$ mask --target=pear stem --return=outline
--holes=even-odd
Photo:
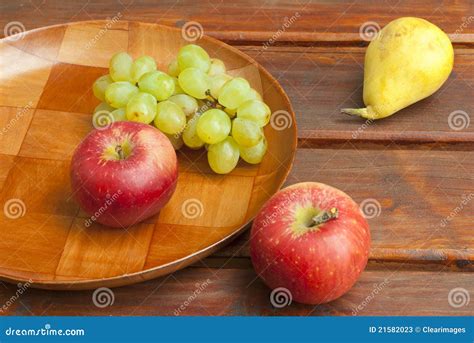
[[[375,120],[380,118],[371,106],[369,106],[365,108],[357,108],[359,109],[353,108],[345,108],[341,109],[341,113],[342,113],[354,116],[358,116],[366,119]]]
[[[343,108],[342,110],[341,108],[341,113],[342,113],[354,116],[366,117],[368,115],[367,110],[367,108],[361,108],[357,109],[353,108]]]

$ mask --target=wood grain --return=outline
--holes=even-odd
[[[75,147],[93,127],[91,114],[98,103],[91,90],[94,80],[107,73],[108,60],[116,51],[127,50],[135,57],[144,54],[156,57],[163,70],[182,46],[188,43],[177,29],[151,24],[130,23],[121,21],[110,26],[104,21],[94,21],[41,30],[25,34],[19,41],[3,40],[0,44],[1,59],[19,66],[2,73],[0,123],[4,125],[0,136],[1,156],[5,163],[1,170],[0,203],[4,204],[1,230],[3,245],[0,251],[0,278],[11,281],[32,279],[35,287],[82,289],[104,286],[118,286],[157,277],[184,267],[211,253],[246,226],[266,200],[279,189],[288,174],[295,153],[297,140],[295,124],[283,130],[267,129],[268,152],[261,165],[251,165],[241,161],[233,172],[225,176],[214,174],[209,168],[205,151],[179,151],[180,172],[177,189],[170,201],[159,214],[127,230],[115,230],[86,222],[89,216],[81,211],[74,201],[69,178],[69,163]],[[251,85],[262,92],[262,96],[273,111],[284,111],[291,122],[296,122],[288,98],[273,77],[253,60],[238,50],[208,37],[204,37],[198,42],[215,56],[225,60],[232,74],[248,77]],[[41,218],[49,229],[42,230]],[[22,227],[20,235],[12,228]],[[187,242],[177,245],[177,239]],[[30,239],[41,234],[41,239]],[[129,45],[129,36],[134,38]]]
[[[22,140],[21,149],[17,155],[24,157],[48,159],[69,161],[74,149],[81,141],[93,128],[93,126],[89,116],[79,113],[54,111],[37,109],[34,114],[34,118],[30,124],[27,134]],[[62,129],[58,130],[53,126],[51,126],[52,118],[61,124]]]
[[[471,146],[474,141],[474,124],[457,130],[451,128],[449,117],[454,111],[464,111],[473,121],[474,103],[467,100],[474,96],[474,56],[471,49],[456,49],[454,69],[450,77],[439,91],[432,96],[402,110],[390,117],[377,121],[367,121],[363,119],[340,114],[340,109],[346,107],[363,107],[362,96],[364,48],[322,47],[312,48],[290,47],[276,47],[264,50],[259,47],[240,47],[265,67],[281,84],[291,99],[297,118],[300,144],[311,147],[317,147],[321,143],[331,141],[344,142],[349,141],[355,144],[361,141],[367,141],[391,144],[444,142],[450,144],[470,142]]]
[[[2,143],[0,146],[0,153],[7,155],[17,155],[24,139],[33,116],[33,109],[29,107],[20,108],[14,107],[0,107],[0,125],[1,129],[0,132]],[[16,126],[16,130],[14,131],[10,129],[14,126]]]
[[[140,272],[143,268],[148,252],[155,225],[143,223],[127,230],[116,230],[94,223],[89,227],[84,227],[84,218],[75,218],[72,225],[65,245],[55,273],[55,279],[63,281],[63,277],[68,277],[72,280],[77,279],[85,280],[89,279],[106,278],[124,274]],[[127,253],[119,253],[121,251]]]
[[[29,29],[74,21],[111,18],[120,14],[120,19],[163,24],[169,26],[182,27],[187,21],[197,21],[202,25],[205,33],[222,40],[237,43],[251,43],[261,45],[268,41],[280,30],[275,43],[292,45],[307,43],[312,45],[324,42],[351,42],[358,45],[363,42],[359,34],[360,27],[366,22],[376,22],[379,26],[383,26],[393,19],[404,16],[417,16],[430,20],[452,35],[453,41],[472,43],[473,25],[469,25],[468,19],[473,13],[472,3],[468,1],[443,1],[423,0],[414,2],[406,0],[381,2],[373,0],[341,1],[305,1],[297,3],[287,0],[268,3],[261,3],[249,0],[240,0],[236,2],[216,1],[196,4],[191,0],[181,1],[168,0],[157,2],[152,0],[134,1],[114,1],[100,0],[87,3],[71,1],[50,0],[24,3],[12,2],[3,5],[0,14],[0,23],[2,27],[12,20],[20,20]]]
[[[74,65],[102,67],[107,67],[111,56],[118,51],[126,51],[128,46],[128,22],[118,22],[106,29],[103,23],[99,22],[90,22],[82,25],[70,25],[66,28],[57,60],[66,63]]]
[[[184,316],[205,315],[269,315],[273,316],[292,315],[300,315],[323,316],[334,315],[353,316],[388,315],[465,316],[474,314],[474,306],[471,302],[459,308],[449,306],[448,295],[452,289],[461,287],[472,294],[474,274],[470,273],[434,272],[417,272],[399,270],[365,271],[354,287],[344,296],[331,303],[317,306],[304,305],[293,302],[290,306],[279,309],[272,307],[270,300],[270,291],[251,269],[224,269],[188,268],[165,277],[131,286],[113,289],[114,299],[113,305],[100,309],[93,304],[93,291],[63,292],[50,292],[42,290],[27,289],[18,301],[0,313],[4,315],[118,315],[122,316],[157,315],[169,316],[178,315]],[[6,285],[0,288],[0,301],[6,301],[17,291],[16,285]]]
[[[0,106],[5,106],[21,108],[34,108],[37,104],[47,81],[51,68],[53,63],[18,49],[4,43],[0,45],[0,54],[2,57],[0,60],[0,91]]]
[[[99,102],[94,96],[90,85],[100,76],[107,74],[107,69],[103,68],[91,67],[62,63],[56,63],[51,70],[47,83],[42,93],[41,98],[37,106],[38,109],[61,111],[66,112],[90,114],[93,109]]]

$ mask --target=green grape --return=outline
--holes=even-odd
[[[244,103],[238,107],[237,112],[237,116],[238,118],[250,120],[255,122],[261,127],[267,125],[270,119],[271,111],[269,107],[263,102],[259,100],[249,100]]]
[[[241,103],[245,101],[245,97],[247,93],[250,89],[250,84],[244,79],[239,77],[231,80],[226,83],[225,84],[220,91],[218,99],[219,103],[224,106],[233,109],[235,109],[239,107]]]
[[[267,148],[267,142],[264,136],[257,145],[250,147],[245,147],[239,146],[240,154],[240,155],[245,162],[252,164],[256,164],[261,163],[262,160],[266,152]]]
[[[196,68],[187,68],[181,72],[178,78],[179,84],[184,91],[186,93],[194,97],[199,99],[203,99],[207,97],[206,92],[209,88],[209,77],[202,71]]]
[[[182,137],[185,145],[193,149],[197,149],[201,148],[204,144],[204,141],[201,140],[198,135],[196,129],[197,131],[197,124],[200,116],[198,115],[194,115],[188,122],[183,132]]]
[[[179,67],[178,62],[175,58],[173,61],[172,60],[168,66],[168,74],[173,77],[178,77],[180,71]]]
[[[253,100],[257,100],[262,101],[262,97],[255,89],[251,88],[247,94],[246,97],[246,101]]]
[[[179,70],[183,71],[188,68],[196,68],[200,70],[205,73],[209,70],[211,63],[209,56],[205,50],[199,46],[194,44],[190,44],[181,48],[178,53],[177,59]]]
[[[198,109],[198,104],[196,99],[186,94],[178,94],[171,96],[168,100],[173,102],[180,106],[186,116],[190,116],[195,113]]]
[[[132,65],[131,72],[133,83],[136,84],[145,73],[155,71],[157,68],[155,60],[152,57],[144,55],[134,61]]]
[[[210,59],[211,63],[208,73],[209,76],[213,76],[221,74],[225,74],[226,70],[226,68],[224,62],[221,60],[216,58],[212,58]]]
[[[126,108],[120,108],[112,111],[111,113],[114,122],[121,121],[125,121],[127,120],[126,113]]]
[[[156,115],[157,111],[157,101],[151,94],[140,92],[132,97],[128,103],[126,107],[126,116],[128,120],[148,124],[152,122]]]
[[[131,98],[139,92],[138,88],[132,84],[128,82],[122,81],[118,81],[120,82],[115,82],[109,85],[106,90],[105,95],[105,99],[108,104],[115,108],[125,107]]]
[[[232,79],[232,76],[231,76],[227,74],[219,74],[209,78],[209,88],[212,96],[216,99],[218,98],[221,90],[225,83],[226,83]]]
[[[184,144],[182,136],[178,134],[168,134],[164,133],[168,138],[170,141],[172,145],[175,150],[179,150],[183,145]]]
[[[236,166],[238,162],[239,158],[239,149],[237,144],[232,137],[229,136],[222,141],[216,144],[211,144],[208,149],[207,158],[208,156],[208,162],[211,168],[215,173],[222,174],[226,174],[231,172]]]
[[[138,84],[140,91],[144,92],[149,93],[155,97],[159,101],[163,101],[168,99],[174,93],[175,89],[174,82],[172,77],[160,71],[153,71],[145,74],[139,80]]]
[[[186,123],[186,117],[182,109],[178,105],[173,102],[169,101],[164,101],[157,104],[157,113],[154,122],[155,125],[158,129],[167,134],[180,134],[185,127]]]
[[[125,52],[121,52],[116,54],[110,59],[109,66],[109,73],[112,79],[116,82],[120,81],[124,81],[133,82],[131,71],[133,61],[132,57]]]
[[[246,147],[250,147],[255,145],[259,143],[263,136],[262,130],[257,123],[249,120],[239,118],[235,118],[232,123],[232,135],[236,142],[241,146]]]
[[[106,111],[111,112],[115,110],[115,108],[114,108],[105,102],[103,102],[96,106],[93,112],[94,113],[101,111]]]
[[[179,84],[178,78],[176,77],[174,77],[172,78],[175,86],[175,90],[173,94],[174,95],[179,94],[183,94],[186,92],[184,92]]]
[[[199,137],[206,143],[210,144],[214,144],[219,142],[223,140],[229,135],[231,128],[231,122],[227,114],[221,110],[217,109],[212,109],[203,113],[200,117],[197,124],[197,133]]]
[[[106,75],[99,77],[93,84],[93,88],[92,86],[94,96],[98,99],[102,101],[106,100],[105,99],[105,92],[107,88],[113,81],[110,76],[111,75]]]

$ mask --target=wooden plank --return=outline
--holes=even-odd
[[[111,306],[100,308],[93,304],[93,291],[63,292],[53,292],[34,289],[28,289],[21,295],[5,310],[0,313],[6,315],[161,315],[169,316],[178,315],[351,315],[474,315],[474,307],[472,302],[457,308],[450,306],[448,299],[449,292],[456,288],[463,288],[467,293],[474,294],[474,273],[430,272],[416,272],[391,270],[379,271],[365,271],[356,285],[344,296],[328,304],[316,306],[293,303],[289,306],[279,309],[272,307],[270,300],[270,291],[256,275],[252,269],[224,269],[216,270],[201,268],[189,268],[162,278],[126,287],[112,289],[114,301]],[[0,290],[0,302],[5,303],[17,292],[17,285],[5,285]]]
[[[395,270],[414,271],[429,271],[474,272],[474,263],[471,261],[461,260],[450,263],[441,264],[435,261],[423,261],[409,260],[401,261],[378,260],[372,259],[368,261],[366,270],[379,271]],[[238,250],[245,245],[245,239],[248,240],[248,235],[242,234],[224,250],[199,261],[191,265],[191,267],[208,268],[244,269],[253,268],[252,262],[250,256],[237,256],[244,253],[245,249]],[[229,251],[233,246],[235,255],[220,256]]]
[[[321,47],[313,48],[289,47],[274,47],[264,51],[257,47],[244,46],[239,48],[261,63],[281,84],[290,98],[297,117],[300,145],[316,147],[323,142],[368,141],[372,142],[421,143],[441,142],[455,144],[474,142],[474,117],[474,101],[466,101],[474,96],[474,56],[470,49],[456,49],[455,66],[451,76],[439,91],[430,97],[409,107],[390,117],[377,121],[367,121],[363,119],[340,114],[340,109],[344,107],[363,107],[362,94],[364,48]]]
[[[371,261],[388,261],[400,263],[428,263],[457,264],[461,268],[469,268],[474,261],[474,239],[471,233],[474,220],[474,155],[474,151],[422,150],[408,150],[400,149],[395,145],[386,150],[358,149],[347,143],[344,149],[298,149],[293,169],[287,181],[287,185],[303,181],[315,181],[329,184],[342,190],[351,196],[358,204],[372,204],[377,211],[368,219],[372,236],[372,247],[370,257]],[[247,231],[242,237],[213,256],[222,257],[249,257],[248,245],[249,234]]]
[[[409,0],[384,2],[369,0],[348,2],[344,1],[304,1],[296,4],[291,1],[273,1],[269,3],[262,3],[249,0],[228,2],[223,1],[200,2],[198,7],[193,1],[178,1],[169,0],[157,2],[152,0],[139,1],[113,1],[101,0],[90,2],[50,0],[24,3],[12,2],[1,4],[0,19],[1,28],[11,21],[20,20],[28,30],[48,25],[83,20],[111,18],[120,13],[120,19],[157,23],[181,27],[185,22],[194,21],[200,23],[205,33],[229,42],[246,42],[260,45],[274,38],[273,44],[285,44],[323,42],[362,42],[359,31],[364,24],[383,26],[393,19],[404,16],[419,16],[434,22],[451,35],[452,40],[459,43],[472,42],[474,31],[474,25],[470,25],[472,21],[473,5],[470,1],[456,1],[422,0],[414,2]]]

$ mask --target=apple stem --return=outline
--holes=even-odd
[[[318,226],[331,220],[338,218],[339,213],[337,208],[332,208],[328,211],[323,211],[318,214],[312,218],[312,222],[313,220],[312,226]]]
[[[119,157],[119,160],[121,160],[125,159],[124,153],[121,145],[117,145],[115,148],[115,150]]]

